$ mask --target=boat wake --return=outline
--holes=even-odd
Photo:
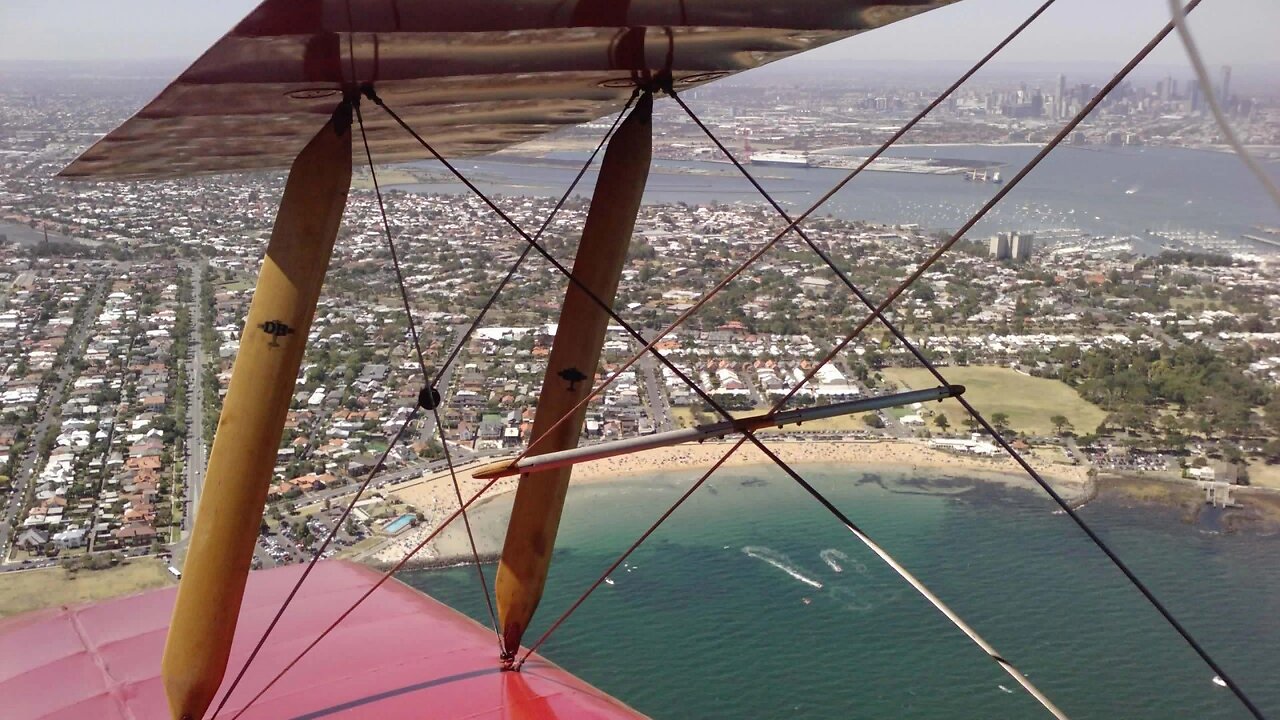
[[[832,548],[823,550],[819,554],[821,558],[834,572],[839,573],[843,572],[843,566],[839,563],[842,561],[848,561],[849,557],[844,553],[837,549]]]
[[[819,589],[823,588],[823,583],[803,573],[794,565],[789,557],[766,547],[756,546],[744,546],[741,551],[746,555],[760,560],[781,570],[795,579],[814,588]]]

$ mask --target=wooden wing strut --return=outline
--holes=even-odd
[[[652,148],[651,124],[652,96],[646,93],[621,125],[607,147],[572,272],[579,281],[603,302],[613,304],[649,170]],[[524,476],[518,488],[497,575],[496,590],[503,645],[509,657],[517,648],[542,595],[572,468],[564,467]],[[610,316],[581,288],[571,283],[565,296],[538,403],[531,442],[540,438],[591,391]],[[540,441],[534,455],[576,448],[586,415],[584,406],[569,420],[553,428],[552,435]]]
[[[245,325],[213,445],[162,663],[163,680],[173,719],[203,717],[224,675],[283,428],[317,302],[346,203],[351,178],[352,156],[349,106],[344,105],[296,157],[289,176]]]

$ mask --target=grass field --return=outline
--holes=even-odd
[[[1106,414],[1102,409],[1084,400],[1071,388],[1060,381],[1027,376],[1008,368],[985,366],[944,368],[943,373],[951,382],[967,386],[966,397],[989,420],[994,413],[1002,412],[1008,415],[1010,428],[1032,434],[1051,434],[1054,428],[1049,419],[1059,414],[1068,418],[1077,433],[1092,433]],[[882,371],[886,379],[911,389],[925,389],[938,385],[925,369],[890,368]],[[953,431],[963,427],[963,419],[968,415],[955,400],[946,400],[939,404],[929,404],[932,410],[945,413]],[[929,430],[936,430],[930,421]]]
[[[166,564],[156,559],[146,558],[100,571],[80,570],[73,574],[60,567],[3,574],[0,596],[0,617],[12,615],[48,607],[92,601],[133,594],[144,590],[176,583],[176,579],[167,571]]]
[[[1248,468],[1250,484],[1255,486],[1266,487],[1274,489],[1280,489],[1280,465],[1270,465],[1260,460],[1250,462]]]
[[[789,425],[782,428],[766,428],[758,431],[761,435],[782,432],[844,432],[869,429],[860,415],[847,415],[839,417],[808,421],[799,425]],[[717,414],[705,413],[700,420],[695,419],[694,411],[687,407],[674,407],[672,411],[672,417],[676,428],[685,428],[700,424],[717,422],[722,418]],[[738,417],[767,413],[772,407],[760,406],[752,410],[744,411],[729,411],[733,416]],[[799,405],[789,404],[786,409],[796,409]]]

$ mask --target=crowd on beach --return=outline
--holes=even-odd
[[[835,464],[868,470],[945,471],[950,474],[963,473],[968,477],[1015,486],[1027,486],[1030,482],[1019,466],[1005,456],[983,457],[946,452],[912,441],[786,442],[769,442],[769,448],[790,465]],[[603,483],[636,475],[707,470],[735,445],[732,441],[709,442],[667,447],[584,463],[574,468],[573,483]],[[437,526],[456,512],[459,500],[448,472],[387,486],[383,491],[418,509],[426,519],[415,527],[390,539],[359,559],[381,565],[394,564],[434,532]],[[1045,477],[1070,495],[1082,493],[1088,480],[1086,467],[1032,453],[1030,460]],[[430,564],[444,558],[470,556],[470,547],[465,533],[450,527],[413,557],[415,564]],[[484,522],[472,522],[477,545],[483,556],[500,550],[503,523],[496,523],[488,516]],[[744,444],[724,464],[733,467],[772,464],[771,460],[753,445]],[[518,478],[505,478],[495,483],[470,509],[472,519],[479,513],[479,508],[492,499],[515,491]],[[465,500],[481,490],[487,482],[471,478],[472,468],[457,472],[461,494]]]

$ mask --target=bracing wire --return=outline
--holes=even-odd
[[[1115,553],[1062,497],[988,421],[965,397],[961,396],[956,399],[974,419],[1028,474],[1077,525],[1197,654],[1228,686],[1238,698],[1255,716],[1260,717],[1258,709],[1238,685],[1226,675],[1221,667]],[[876,307],[862,291],[855,286],[824,252],[796,227],[796,231],[824,262],[858,298],[940,383],[950,384],[937,367],[894,325],[883,314],[882,309]],[[673,96],[691,118],[781,215],[788,220],[785,211],[736,159],[680,98]],[[824,505],[829,504],[806,484],[806,489],[811,491]],[[1182,10],[1181,5],[1177,5],[1176,21]],[[1167,26],[1160,39],[1170,31]],[[1170,0],[1176,5],[1179,0]]]
[[[1049,0],[1020,25],[942,93],[884,142],[873,154],[845,177],[841,184],[847,184],[872,162],[886,151],[985,65],[1055,1]],[[712,473],[747,441],[745,435],[725,454],[683,495],[590,587],[532,644],[522,660],[521,664],[581,605],[594,590],[698,488],[709,478]],[[654,343],[673,330],[680,320],[655,336]],[[680,103],[695,121],[700,121],[672,92],[672,97]],[[619,373],[615,372],[596,391],[602,391]],[[730,160],[737,164],[736,158],[721,145],[722,150]],[[771,245],[785,235],[785,229],[766,245]],[[743,264],[749,264],[762,253],[756,253]],[[722,281],[712,289],[711,294],[728,282]],[[787,218],[790,227],[795,227],[797,223]],[[705,303],[709,298],[705,297],[699,301],[698,306]],[[642,350],[631,362],[643,355]],[[747,173],[748,178],[754,182],[754,178]],[[824,197],[829,197],[835,193],[827,193]],[[713,142],[720,143],[711,135]],[[803,231],[795,228],[804,237]],[[820,201],[809,212],[815,210]]]
[[[414,344],[425,378],[427,371],[417,334],[414,329],[408,295],[396,255],[383,200],[358,103],[356,103],[356,112],[384,229],[392,256],[400,291]],[[429,379],[431,387],[435,386],[465,345],[486,314],[491,308],[532,248],[527,246],[474,318],[434,377]],[[634,92],[624,107],[537,231],[534,238],[540,238],[574,190],[637,96]],[[500,654],[506,654],[497,616],[468,515],[464,510],[462,517],[478,578],[493,628],[499,644]],[[444,453],[457,500],[461,507],[463,501],[461,489],[438,408],[435,404],[431,409]]]
[[[579,281],[574,274],[548,253],[483,192],[406,123],[374,93],[371,87],[365,87],[365,95],[381,107],[427,150],[479,198],[484,202],[557,270],[641,344],[706,403],[726,419],[732,419],[732,415],[711,396],[661,353],[626,321],[592,291]],[[745,431],[744,436],[791,476],[799,478],[798,474],[784,461],[771,451],[750,431]]]
[[[424,398],[437,397],[425,360],[412,312],[412,307],[390,227],[376,171],[358,98],[353,103],[381,219],[406,319],[424,382],[429,384],[424,390]],[[474,564],[500,650],[503,643],[498,626],[497,616],[477,548],[469,518],[462,505],[463,501],[459,483],[438,409],[439,401],[433,398],[429,402],[444,453],[450,476],[458,501]]]
[[[337,529],[353,509],[354,505],[373,478],[384,466],[385,459],[408,427],[417,418],[418,408],[415,407],[406,421],[400,428],[395,437],[383,454],[382,458],[368,479],[363,483],[344,512],[339,522],[309,564],[304,573],[294,587],[262,637],[211,717],[216,717],[228,700],[232,692],[239,683],[252,662],[303,583],[323,551],[337,531]],[[466,508],[481,494],[489,489],[497,480],[489,482],[469,501],[463,502],[456,472],[449,454],[442,423],[437,408],[432,407],[434,418],[440,434],[442,446],[446,454],[446,459],[459,501],[459,510],[452,515],[423,542],[402,559],[378,584],[395,572],[437,534],[457,516],[461,515],[468,526],[468,534],[473,555],[477,558],[477,568],[482,572],[480,577],[496,632],[497,628],[496,614],[493,610],[490,594],[487,588],[487,582],[479,565],[477,551],[466,516]],[[544,221],[538,232],[538,237],[545,231],[591,165],[598,154],[637,97],[639,93],[633,93],[609,130],[580,169],[566,191]],[[484,314],[494,303],[504,287],[517,270],[521,261],[534,247],[531,243],[509,271],[482,309],[452,352],[449,360],[442,365],[440,373],[443,373],[466,342],[466,338],[474,332]],[[358,102],[356,107],[370,169],[371,177],[376,190],[379,186],[376,177],[376,173],[365,134],[362,118],[358,113]],[[295,663],[302,658],[300,654],[294,661],[277,675],[268,686],[275,683]],[[389,223],[382,209],[382,221],[390,242]],[[405,303],[407,313],[409,305],[406,291],[401,280],[402,299]],[[265,692],[266,688],[250,701],[235,717],[237,717]],[[333,626],[326,630],[316,642],[336,626],[336,621]],[[385,208],[379,191],[379,208]],[[415,349],[418,349],[416,332],[413,333]],[[440,374],[432,381],[432,386],[439,380]],[[309,652],[314,643],[302,653]],[[356,604],[362,603],[366,593]],[[412,328],[412,316],[408,319]],[[397,262],[397,277],[400,278]],[[353,606],[343,617],[355,608]],[[425,363],[421,363],[425,373]],[[499,641],[501,649],[501,635]],[[420,360],[422,355],[419,349]],[[394,258],[394,246],[392,248]]]
[[[415,407],[392,439],[375,469],[357,491],[330,533],[310,560],[302,575],[295,584],[241,668],[211,716],[216,717],[240,682],[268,638],[309,575],[315,564],[331,542],[337,531],[349,516],[354,506],[370,483],[385,466],[386,457],[397,444],[406,429],[417,417],[419,408]],[[432,379],[431,386],[435,386],[482,320],[486,312],[492,307],[523,261],[532,250],[531,245],[526,247],[491,295]],[[535,236],[540,238],[595,160],[604,145],[638,95],[633,93],[607,133],[597,145],[564,193],[543,222]],[[436,425],[442,428],[437,412]],[[371,174],[377,172],[370,161]],[[372,175],[372,181],[377,184],[376,175]],[[446,443],[442,434],[442,446]],[[490,599],[486,588],[486,600]],[[366,154],[369,149],[366,142]]]
[[[745,434],[710,467],[665,511],[567,608],[561,614],[535,641],[528,646],[524,654],[514,666],[517,671],[549,638],[623,562],[665,522],[690,497],[747,441]]]
[[[915,115],[796,219],[754,252],[683,312],[665,328],[657,333],[640,351],[617,368],[542,436],[533,440],[512,462],[517,462],[527,456],[543,437],[549,436],[552,430],[596,397],[658,343],[691,317],[725,287],[767,252],[800,222],[809,216],[855,178],[979,71],[1005,47],[1017,37],[1055,1],[1048,0],[1044,4],[964,73],[938,96]]]
[[[1211,659],[1199,644],[1173,617],[1161,603],[1067,501],[1053,488],[970,402],[966,397],[956,396],[957,400],[968,413],[1050,497],[1060,509],[1076,523],[1086,535],[1192,647],[1195,652],[1230,686],[1229,676],[1223,676],[1221,667]],[[936,365],[893,323],[882,312],[876,312],[876,306],[864,292],[854,284],[832,259],[797,226],[794,230],[863,304],[873,311],[874,315],[937,381],[945,385],[951,384]],[[675,98],[707,135],[782,216],[786,221],[787,215],[780,205],[737,160],[722,143],[679,98]]]
[[[377,176],[376,168],[372,157],[358,95],[351,103],[357,120],[375,194],[380,217],[392,263],[412,343],[424,382],[430,382],[430,376],[425,360],[401,266],[386,212],[384,199]]]
[[[497,639],[500,655],[506,654],[505,645],[499,625],[497,615],[477,547],[469,518],[464,509],[462,517],[476,571],[495,635]],[[437,404],[431,408],[455,493],[459,508],[463,508],[464,501],[460,484],[448,445],[445,430]]]
[[[1014,180],[1010,182],[1010,184],[990,202],[986,205],[980,210],[978,215],[972,220],[963,228],[949,241],[943,245],[943,247],[939,248],[937,252],[918,269],[916,273],[915,273],[901,286],[884,302],[879,306],[875,308],[873,313],[870,318],[862,323],[862,325],[854,332],[854,336],[871,321],[870,320],[878,316],[882,316],[883,310],[905,290],[906,286],[908,286],[912,283],[917,279],[944,253],[969,229],[977,222],[977,220],[994,206],[996,202],[1003,198],[1012,187],[1014,185],[1024,177],[1040,160],[1059,143],[1060,143],[1062,139],[1076,125],[1078,125],[1079,121],[1083,119],[1086,114],[1092,110],[1101,99],[1103,97],[1125,76],[1131,71],[1133,66],[1134,66],[1143,58],[1154,48],[1155,44],[1171,31],[1172,27],[1166,27],[1166,29],[1153,40],[1127,67],[1119,74],[1115,80],[1106,87],[1092,103],[1084,109],[1080,115],[1074,120],[1072,124],[1066,129],[1053,141],[1042,150],[1040,154],[1028,164],[1018,176],[1014,178]],[[825,502],[825,498],[821,498],[820,494],[817,494],[816,490],[812,490],[810,485],[809,486],[797,475],[782,461],[771,453],[767,448],[752,436],[748,435],[749,436],[742,438],[744,443],[746,439],[750,439],[754,442],[763,450],[771,456],[774,460],[776,462],[786,470],[787,470],[803,485],[807,486],[815,496],[820,502],[824,502],[824,504],[828,505],[828,509],[830,510],[840,518],[851,531],[855,533],[855,535],[860,535],[860,540],[864,537],[859,530],[855,526],[834,507]],[[504,213],[498,208],[489,200],[476,188],[472,185],[455,170],[441,157],[432,149],[415,133],[401,120],[393,113],[391,113],[393,117],[413,135],[426,147],[440,160],[449,168],[454,171],[455,175],[459,175],[460,179],[479,196],[483,199],[490,204],[491,208],[492,208],[505,220],[519,231],[527,240],[531,240],[530,239],[527,234],[522,231],[513,223],[506,217]],[[818,206],[816,205],[809,210],[803,215],[790,223],[787,229],[784,229],[780,235],[784,234],[791,229],[802,220]],[[621,322],[621,319],[616,316],[609,307],[597,298],[592,296],[593,300],[598,304],[605,308],[614,319]],[[552,258],[548,257],[548,260],[551,260],[553,265],[557,265],[557,269],[560,269],[562,273],[566,275],[571,282],[575,282],[577,278],[574,278],[572,274],[564,270],[559,264],[555,262]],[[1011,670],[1011,666],[1007,666],[1007,662],[1003,661],[1003,658],[1001,658],[993,651],[989,651],[993,658],[1000,662],[1007,670]],[[852,339],[851,337],[840,345],[828,358],[828,361],[836,353],[846,345],[848,341]],[[661,354],[655,352],[654,354],[661,360],[670,367],[672,367],[665,359]],[[536,246],[536,244],[531,242],[531,247],[538,250],[545,256],[547,255],[544,250]],[[686,382],[696,391],[700,389],[695,384],[690,381],[686,380]],[[804,383],[802,383],[794,388],[792,394],[794,394],[794,391],[800,387],[802,387]],[[1192,8],[1197,4],[1199,0],[1194,0],[1191,6]],[[943,610],[946,612],[943,606],[939,606],[939,610]],[[741,446],[742,442],[739,442],[735,449]],[[787,398],[784,398],[780,404],[786,402]],[[390,113],[391,111],[383,105],[384,109],[385,109]],[[376,97],[375,100],[380,105],[382,105],[381,101],[376,100]],[[869,537],[863,541],[865,542],[869,542]],[[638,335],[632,331],[632,334],[638,337]],[[465,505],[459,509],[461,510],[465,509]],[[871,545],[869,545],[874,551],[875,547]],[[639,338],[642,343],[644,338]],[[831,193],[829,193],[826,197],[830,197]],[[818,205],[819,205],[824,201],[819,201]],[[681,374],[677,369],[677,374]],[[962,627],[960,628],[963,630],[966,628]],[[978,637],[975,641],[980,640]],[[972,638],[975,636],[971,635],[970,637]],[[311,647],[314,647],[314,643],[313,643]],[[289,667],[292,667],[292,663],[291,663]],[[732,452],[730,450],[730,455]],[[490,485],[493,483],[491,481]],[[339,617],[339,622],[341,619]],[[528,657],[526,654],[526,659]],[[260,692],[259,696],[262,694]],[[807,378],[805,382],[807,382]],[[272,682],[274,683],[274,679]],[[587,294],[591,295],[590,293]],[[723,457],[722,460],[723,463]]]
[[[726,454],[683,495],[609,568],[536,640],[520,661],[521,666],[532,654],[585,600],[623,560],[657,529],[711,474],[749,439],[841,519],[845,526],[947,617],[1056,717],[1066,717],[1059,709],[991,646],[926,587],[837,509],[822,497],[790,467],[750,434],[746,434]],[[786,215],[768,193],[756,182],[681,100],[672,93],[673,97],[720,148],[787,220]],[[1000,47],[1008,42],[1053,3],[1049,0],[1016,30]],[[921,118],[917,117],[908,127],[894,136],[890,142],[896,140]],[[945,98],[945,94],[929,106],[934,107]],[[803,232],[793,224],[789,225],[803,236]],[[958,84],[946,92],[952,92]]]
[[[1203,59],[1192,36],[1186,18],[1188,7],[1184,7],[1181,0],[1168,0],[1172,17],[1202,93],[1221,132],[1227,143],[1253,174],[1280,209],[1280,191],[1275,182],[1248,151],[1239,138],[1225,115],[1213,86]]]
[[[733,419],[729,413],[684,372],[654,347],[655,343],[648,340],[593,291],[579,280],[575,275],[533,238],[465,175],[461,172],[379,98],[370,87],[366,87],[364,94],[381,107],[425,149],[443,165],[550,264],[558,272],[562,275],[643,347],[642,353],[650,353],[706,403],[727,419]],[[565,415],[558,420],[556,425],[564,421]],[[633,363],[640,358],[634,357],[629,363]],[[528,447],[521,456],[528,453]]]
[[[652,348],[653,343],[648,343],[606,304],[587,289],[566,269],[539,246],[490,199],[453,166],[389,108],[372,92],[366,91],[366,96],[382,107],[427,150],[503,219],[507,222],[558,270],[588,295],[592,300],[641,343],[646,345],[646,351],[652,352],[656,357],[706,402],[725,417],[730,417],[727,411],[660,353]],[[752,433],[748,432],[746,437],[791,475],[796,476],[795,472],[783,461],[765,447]],[[785,234],[785,230],[779,236]]]
[[[383,109],[440,162],[488,206],[573,285],[582,292],[643,347],[642,353],[647,352],[651,354],[696,394],[704,402],[727,420],[733,420],[732,414],[679,368],[654,347],[655,343],[648,340],[580,280],[507,215],[500,207],[406,123],[373,92],[371,88],[366,88],[365,94]],[[768,451],[752,432],[747,431],[746,436],[763,451]],[[575,411],[571,410],[554,424],[559,425]],[[589,397],[576,407],[581,407]],[[630,360],[633,364],[639,357]]]
[[[1222,674],[1221,668],[1083,520],[966,399],[960,398],[962,405],[1082,529],[1201,657],[1224,681],[1256,717],[1261,717],[1259,711],[1238,686]],[[940,610],[960,629],[985,651],[1053,714],[1062,717],[1056,708],[1000,655],[883,549],[877,545],[819,492],[783,463],[779,463],[807,491],[830,511],[860,540]],[[734,164],[807,243],[873,313],[915,356],[944,385],[947,381],[933,364],[883,314],[883,306],[877,308],[797,226],[799,221],[791,221],[781,207],[684,103],[672,93],[673,97],[693,120]],[[746,441],[745,437],[740,440],[610,567],[534,643],[521,661],[521,665],[608,576],[632,552],[730,456]],[[1095,100],[1062,135],[1063,137],[1126,75],[1169,33],[1171,27],[1167,25]],[[1024,170],[1015,181],[1026,175]],[[1034,167],[1038,157],[1027,169]]]
[[[431,542],[458,517],[498,481],[497,477],[484,485],[413,548],[400,560],[388,570],[350,606],[329,625],[286,665],[230,719],[237,720],[290,670],[299,662],[379,588],[401,570],[408,561]]]
[[[407,428],[417,419],[418,410],[415,406],[399,427],[373,469],[361,484],[324,540],[315,551],[301,574],[261,635],[230,685],[209,718],[215,718],[225,705],[262,649],[271,634],[321,557],[350,515],[362,495],[372,482],[385,468],[385,462],[391,451],[398,444]]]
[[[529,254],[533,251],[533,246],[527,243],[526,246],[455,345],[433,379],[432,386],[438,384],[445,371],[465,346],[486,315]],[[540,240],[551,223],[575,189],[628,111],[638,96],[638,92],[633,92],[607,132],[603,136],[562,195],[533,236],[533,240]]]

